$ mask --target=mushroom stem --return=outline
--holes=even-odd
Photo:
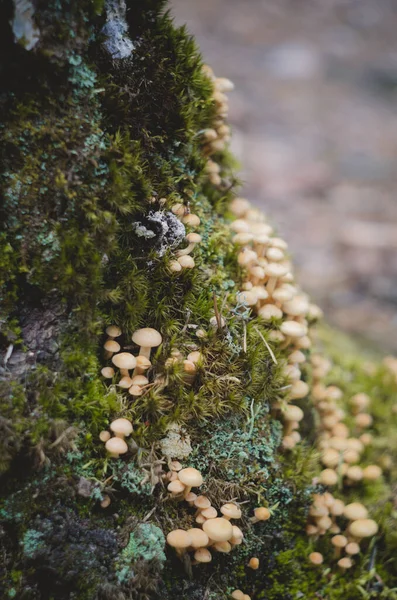
[[[270,296],[271,295],[272,295],[275,290],[277,284],[278,278],[273,276],[274,277],[270,277],[266,286],[266,290]]]
[[[121,369],[120,367],[120,373],[122,377],[129,377],[129,373],[128,369]]]
[[[193,250],[197,244],[198,243],[192,242],[184,249],[180,250],[176,253],[178,257],[190,254]]]
[[[184,491],[183,494],[184,499],[186,499],[187,496],[190,492],[192,488],[192,486],[186,486]]]
[[[139,353],[142,357],[143,356],[149,360],[150,360],[151,347],[149,347],[141,346],[140,349]]]

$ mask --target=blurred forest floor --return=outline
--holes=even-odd
[[[397,1],[391,0],[172,0],[173,13],[179,24],[186,23],[200,45],[204,58],[214,69],[216,74],[233,80],[237,88],[230,96],[230,121],[233,127],[233,149],[243,166],[244,194],[266,211],[290,245],[302,285],[325,310],[329,321],[379,347],[397,351]]]

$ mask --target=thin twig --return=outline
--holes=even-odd
[[[254,328],[257,332],[261,338],[268,350],[274,363],[278,365],[277,360],[271,348],[267,342],[263,335],[257,327],[255,326]]]
[[[243,321],[243,352],[246,353],[247,351],[247,330],[246,323],[247,322]]]
[[[215,315],[216,320],[218,329],[221,329],[221,325],[222,325],[221,321],[221,317],[218,309],[217,300],[215,292],[213,294],[213,299]]]

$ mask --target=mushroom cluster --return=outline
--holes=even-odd
[[[185,359],[183,355],[178,349],[171,350],[171,356],[166,360],[165,365],[166,368],[169,368],[176,364],[181,365],[183,370],[183,378],[184,382],[188,384],[192,384],[194,380],[197,373],[197,368],[198,364],[202,363],[203,359],[202,355],[199,350],[194,350],[188,354]]]
[[[113,325],[105,329],[108,337],[104,345],[106,359],[111,359],[113,366],[119,369],[120,377],[117,386],[128,391],[131,396],[137,397],[143,395],[150,385],[149,379],[144,375],[151,365],[150,357],[152,349],[158,346],[162,343],[162,336],[158,331],[152,328],[143,328],[136,331],[132,336],[132,340],[139,348],[139,354],[135,356],[129,352],[120,352],[122,346],[114,339],[122,335],[121,329]],[[106,379],[113,379],[115,376],[115,368],[108,366],[101,369],[102,376]]]
[[[311,359],[313,379],[312,396],[314,406],[318,415],[319,425],[318,446],[321,451],[321,461],[324,467],[320,475],[320,480],[324,485],[333,486],[340,481],[346,486],[358,485],[362,482],[372,482],[382,477],[382,469],[377,465],[372,464],[364,466],[358,465],[366,446],[372,443],[372,435],[365,430],[372,425],[372,417],[368,411],[371,401],[368,395],[364,393],[358,393],[351,397],[348,403],[350,411],[349,419],[353,421],[353,430],[346,425],[346,412],[337,404],[343,397],[342,390],[334,385],[326,386],[323,381],[331,369],[330,361],[318,354],[313,354]]]
[[[110,423],[110,429],[114,436],[113,438],[110,432],[105,430],[101,431],[99,435],[100,440],[105,443],[105,447],[108,453],[111,458],[119,458],[119,456],[128,452],[128,446],[125,440],[126,437],[130,436],[133,430],[133,426],[129,420],[124,418],[119,418]]]
[[[202,70],[210,79],[213,85],[213,93],[212,97],[215,105],[216,114],[211,128],[205,129],[201,132],[204,152],[208,157],[224,150],[231,137],[231,133],[230,126],[225,123],[228,113],[228,99],[226,93],[231,91],[235,88],[233,82],[226,78],[220,77],[216,77],[211,67],[207,65],[203,65]],[[205,170],[211,183],[216,186],[221,185],[222,181],[220,174],[221,169],[216,161],[209,159],[206,165]]]
[[[211,504],[209,498],[203,495],[198,495],[190,490],[201,486],[203,482],[203,477],[197,469],[190,467],[184,469],[179,461],[172,461],[169,463],[170,471],[163,477],[169,481],[167,488],[173,498],[186,501],[195,511],[195,522],[203,528],[196,527],[186,531],[179,529],[170,532],[167,537],[168,544],[175,548],[179,556],[183,555],[186,551],[194,551],[194,564],[210,562],[212,557],[209,547],[214,551],[228,553],[236,546],[241,544],[243,539],[243,533],[240,528],[230,523],[232,519],[240,519],[242,514],[240,508],[233,502],[226,503],[220,509],[222,516],[220,517],[217,510]]]
[[[321,316],[321,310],[315,305],[310,303],[308,296],[302,292],[294,280],[291,263],[287,254],[287,244],[283,239],[275,236],[272,226],[266,222],[264,215],[243,198],[235,198],[229,207],[236,219],[229,225],[233,233],[233,242],[238,248],[237,262],[245,269],[246,277],[237,299],[245,303],[264,322],[272,327],[269,336],[272,341],[281,345],[285,350],[287,355],[282,367],[287,383],[289,401],[302,399],[308,395],[309,387],[302,377],[302,367],[306,360],[305,351],[311,347],[311,340],[308,334],[309,323]],[[302,411],[297,406],[288,406],[284,414],[285,428],[283,443],[284,449],[292,449],[300,439],[298,431],[300,421],[303,417]]]
[[[327,492],[323,494],[314,494],[313,501],[309,513],[309,519],[306,529],[307,534],[315,540],[320,536],[331,534],[330,542],[334,548],[334,558],[337,562],[338,567],[343,570],[351,568],[354,563],[353,557],[360,553],[360,542],[365,538],[372,538],[378,532],[378,524],[373,520],[368,518],[368,511],[363,504],[356,502],[345,504],[342,500],[335,498],[331,493]],[[314,564],[319,565],[324,561],[321,553],[315,552],[309,555],[309,560]]]
[[[201,236],[197,233],[193,232],[189,232],[184,238],[188,245],[184,248],[177,251],[177,259],[169,261],[168,268],[171,273],[178,273],[186,269],[191,269],[195,267],[195,262],[191,254],[191,253],[202,240]],[[171,208],[172,212],[181,220],[185,227],[194,228],[200,226],[200,218],[196,215],[190,212],[188,207],[181,203],[176,203]]]

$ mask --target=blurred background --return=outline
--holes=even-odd
[[[263,208],[290,246],[302,286],[325,311],[328,321],[376,346],[397,352],[397,0],[171,0],[171,6],[177,23],[186,24],[199,43],[204,58],[213,68],[216,75],[230,78],[237,87],[229,94],[230,108],[229,120],[233,128],[233,149],[242,164],[243,195]]]

